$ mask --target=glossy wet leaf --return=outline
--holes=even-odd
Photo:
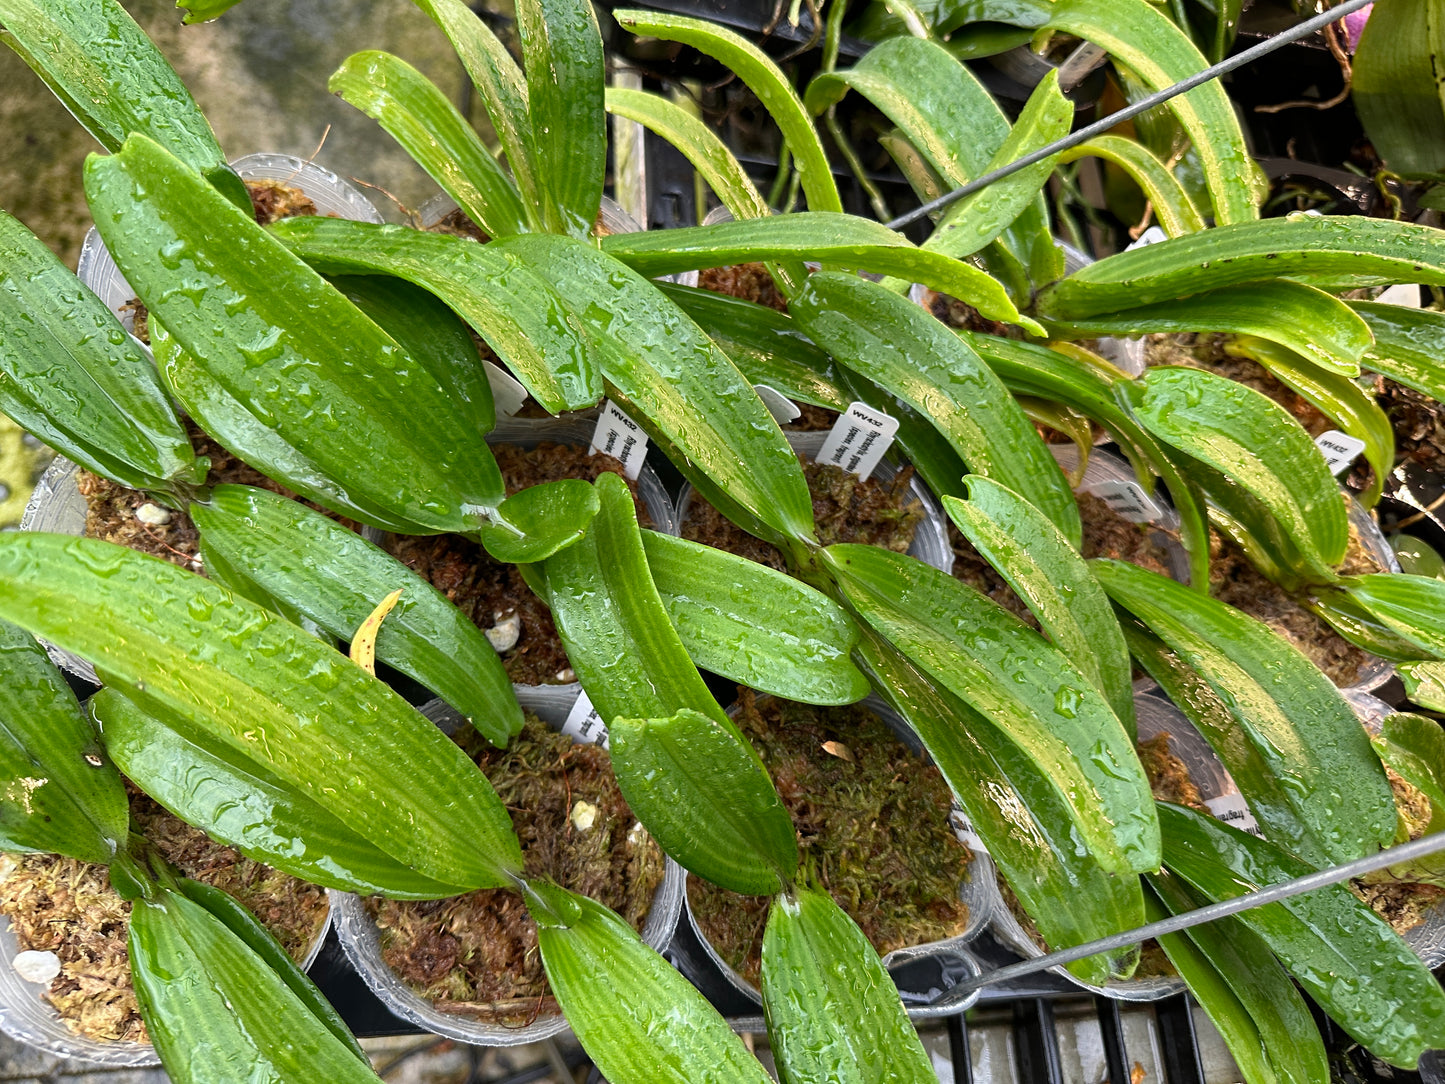
[[[1134,413],[1156,438],[1225,475],[1234,484],[1262,503],[1279,523],[1293,546],[1326,573],[1344,558],[1348,542],[1347,512],[1336,481],[1308,433],[1285,409],[1252,388],[1202,370],[1172,367],[1151,369],[1144,377]]]
[[[1445,657],[1445,582],[1434,578],[1396,573],[1380,573],[1345,579],[1344,586],[1352,599],[1410,643],[1437,657]]]
[[[1410,700],[1424,708],[1434,711],[1445,711],[1445,663],[1432,661],[1403,664],[1398,669]]]
[[[840,606],[818,590],[790,576],[723,550],[646,530],[642,538],[650,571],[666,611],[689,655],[697,665],[752,688],[786,698],[816,704],[839,705],[857,702],[869,693],[868,681],[849,658],[859,632]]]
[[[1353,301],[1349,304],[1366,322],[1374,337],[1374,343],[1362,359],[1362,365],[1408,387],[1437,399],[1445,399],[1445,362],[1441,359],[1438,347],[1445,333],[1445,313],[1375,302]]]
[[[1124,171],[1139,187],[1152,208],[1161,228],[1170,238],[1204,229],[1203,219],[1184,188],[1169,169],[1142,144],[1122,135],[1104,134],[1061,153],[1059,161],[1069,163],[1088,157],[1098,157]]]
[[[508,258],[495,247],[479,245],[464,238],[403,228],[312,217],[288,219],[276,224],[272,233],[313,266],[327,274],[383,274],[405,279],[436,295],[474,328],[544,408],[554,413],[595,405],[603,397],[598,350],[591,336],[544,277],[517,260]]]
[[[1318,588],[1312,596],[1304,600],[1304,605],[1327,622],[1345,639],[1371,653],[1395,662],[1408,662],[1433,658],[1435,654],[1406,639],[1341,588]]]
[[[1132,613],[1209,683],[1284,794],[1297,819],[1310,829],[1312,839],[1328,859],[1339,863],[1371,852],[1394,836],[1395,812],[1389,785],[1352,708],[1325,676],[1293,646],[1259,622],[1228,605],[1195,593],[1167,578],[1121,562],[1096,560],[1090,566],[1112,600]],[[1235,751],[1207,728],[1203,731],[1231,772],[1240,759]],[[1254,810],[1270,831],[1269,808]]]
[[[547,279],[601,344],[603,373],[612,396],[652,437],[674,447],[686,460],[677,463],[689,480],[706,477],[753,516],[781,534],[801,540],[812,536],[812,503],[797,459],[751,385],[704,333],[653,284],[591,246],[565,238],[527,235],[494,243],[504,254],[518,258]],[[625,321],[614,317],[625,311]]]
[[[171,1079],[180,1084],[234,1084],[238,1079],[261,1084],[300,1084],[321,1079],[345,1084],[378,1080],[369,1063],[329,1028],[259,956],[214,915],[179,892],[160,888],[152,898],[134,903],[128,945],[131,973],[149,1034]]]
[[[521,861],[507,812],[467,756],[390,689],[299,628],[173,565],[100,540],[27,533],[0,536],[0,616],[92,662],[141,706],[184,734],[195,734],[255,760],[286,784],[321,805],[398,861],[433,879],[475,886],[500,886]]]
[[[971,475],[965,479],[969,500],[943,497],[943,505],[952,522],[1022,598],[1053,643],[1091,679],[1128,730],[1133,731],[1134,715],[1129,652],[1110,602],[1069,540],[1035,507],[1016,493],[989,479]]]
[[[582,540],[552,556],[543,565],[553,617],[573,667],[605,724],[618,717],[638,719],[667,718],[686,708],[699,711],[723,725],[731,726],[705,685],[672,626],[649,571],[634,506],[624,481],[615,474],[603,473],[595,484],[601,508]]]
[[[824,890],[801,888],[778,897],[770,908],[762,947],[761,988],[770,1041],[784,1084],[932,1084],[938,1077],[904,1009],[889,975],[867,937]]]
[[[1077,544],[1081,531],[1077,508],[1066,479],[1020,407],[990,368],[960,339],[920,307],[868,280],[832,272],[811,274],[803,291],[789,307],[799,326],[843,364],[897,396],[930,419],[973,473],[983,475],[1019,492],[1040,508],[1070,541]]]
[[[1437,811],[1445,809],[1445,732],[1436,720],[1409,713],[1395,713],[1385,718],[1375,744],[1385,762],[1412,785],[1422,791]]]
[[[511,180],[462,115],[433,83],[400,58],[376,50],[355,53],[329,78],[328,89],[381,124],[402,147],[489,237],[524,232],[528,227],[527,214]]]
[[[1225,333],[1255,335],[1301,355],[1319,367],[1348,377],[1358,375],[1365,351],[1372,344],[1368,327],[1348,306],[1323,291],[1301,284],[1281,280],[1215,289],[1181,299],[1058,322],[1050,326],[1073,337],[1088,335],[1136,336],[1157,333],[1220,331]]]
[[[603,102],[605,75],[601,34],[592,7],[586,0],[531,0],[516,6],[517,31],[520,38],[527,91],[532,159],[549,229],[584,239],[590,234],[599,209],[606,166],[606,128]]]
[[[1331,1079],[1324,1046],[1307,1004],[1266,943],[1236,917],[1229,917],[1158,938],[1162,947],[1220,1033],[1246,1079],[1253,1084],[1275,1081],[1291,1084],[1326,1084]],[[1148,876],[1149,885],[1163,905],[1148,917],[1152,920],[1192,910],[1202,905],[1185,885],[1166,869]]]
[[[494,559],[505,563],[522,564],[541,561],[578,540],[597,511],[598,504],[595,491],[588,483],[579,479],[566,479],[555,482],[534,485],[517,493],[503,501],[479,533],[483,545]]]
[[[198,461],[145,352],[125,331],[112,313],[18,220],[0,211],[0,410],[27,430],[85,468],[129,487],[166,489],[203,480],[206,464]]]
[[[241,0],[178,0],[177,7],[186,12],[182,21],[188,25],[215,19],[235,5]]]
[[[1029,326],[1032,322],[1021,316],[998,282],[969,264],[913,246],[905,237],[869,220],[837,214],[807,212],[754,220],[614,236],[604,239],[603,250],[647,277],[655,277],[690,270],[749,262],[812,259],[828,265],[871,271],[915,281],[965,301],[989,318]]]
[[[502,747],[522,728],[522,716],[503,665],[479,629],[435,588],[394,557],[333,520],[286,498],[252,487],[225,485],[214,488],[208,501],[190,506],[205,549],[267,594],[278,597],[336,639],[348,640],[379,601],[397,587],[403,589],[402,605],[384,622],[377,640],[377,657],[420,682],[463,714],[492,743]]]
[[[756,752],[736,729],[695,711],[685,709],[668,718],[644,719],[614,718],[609,723],[610,753],[617,780],[630,809],[663,849],[689,871],[732,891],[752,895],[771,895],[790,885],[798,867],[798,849],[792,821]]]
[[[401,899],[436,899],[464,891],[463,886],[435,881],[396,861],[315,801],[239,751],[198,735],[184,736],[112,687],[99,691],[89,702],[91,713],[102,728],[107,747],[126,776],[167,809],[253,859],[313,883],[368,895],[378,893]]]
[[[699,173],[725,207],[739,220],[766,217],[772,213],[761,193],[733,154],[716,134],[701,120],[680,106],[657,94],[617,87],[608,87],[606,91],[606,108],[609,113],[640,123],[664,139],[682,153]]]
[[[833,545],[823,553],[848,602],[875,631],[895,645],[934,680],[994,723],[1051,778],[1059,796],[1068,804],[1075,831],[1103,867],[1119,874],[1158,868],[1158,840],[1145,777],[1126,730],[1103,697],[1064,654],[986,596],[946,574],[903,555],[861,545]]]
[[[1404,1068],[1413,1068],[1423,1050],[1445,1047],[1445,992],[1408,946],[1344,885],[1337,884],[1241,913],[1240,919],[1261,936],[1305,989],[1341,1027],[1382,1060]],[[1164,832],[1166,865],[1212,902],[1237,897],[1252,887],[1263,887],[1311,872],[1311,868],[1278,847],[1190,810],[1160,803],[1160,821]]]
[[[1282,277],[1299,279],[1313,284],[1386,285],[1403,281],[1445,284],[1445,259],[1439,251],[1437,232],[1432,227],[1356,216],[1294,216],[1218,227],[1110,256],[1088,266],[1041,292],[1037,312],[1048,319],[1069,320],[1185,297],[1215,288]]]
[[[252,428],[269,429],[285,445],[301,448],[323,477],[280,478],[292,488],[321,503],[382,527],[402,518],[423,531],[467,530],[477,523],[476,509],[494,506],[502,499],[500,477],[481,437],[444,388],[371,320],[198,176],[145,137],[133,136],[119,154],[87,160],[86,193],[103,238],[129,281],[201,373],[195,374],[197,398],[182,404],[221,444],[265,472],[281,473],[263,457],[268,445],[247,446]],[[228,404],[239,404],[255,421],[240,430],[225,427],[226,410],[209,417],[204,389],[216,385]]]
[[[1072,816],[1044,766],[1017,745],[1004,730],[932,681],[913,663],[876,635],[866,632],[859,652],[867,668],[927,749],[1005,877],[1050,946],[1065,948],[1140,925],[1145,919],[1139,878],[1106,872],[1090,851],[1079,847]],[[1140,954],[1136,948],[1119,950],[1105,958],[1093,956],[1069,965],[1071,973],[1095,985],[1130,974]]]
[[[31,635],[10,624],[0,622],[0,670],[5,676],[0,688],[0,814],[0,848],[17,851],[55,852],[90,863],[107,864],[127,838],[129,816],[122,781],[105,755],[94,730],[64,678]]]

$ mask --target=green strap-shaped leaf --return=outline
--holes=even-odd
[[[607,87],[605,101],[607,112],[642,124],[663,138],[685,156],[737,220],[767,217],[771,212],[765,200],[737,159],[717,135],[697,117],[660,95],[631,89]]]
[[[1282,277],[1366,285],[1407,281],[1438,285],[1445,282],[1445,259],[1438,246],[1438,231],[1426,226],[1355,216],[1298,216],[1222,226],[1106,257],[1042,291],[1036,311],[1047,319],[1071,320],[1177,299],[1221,287]]]
[[[1324,675],[1295,648],[1258,621],[1225,604],[1197,594],[1167,578],[1121,562],[1096,560],[1090,566],[1111,599],[1134,614],[1204,678],[1230,711],[1285,792],[1292,807],[1329,859],[1343,862],[1370,852],[1393,837],[1396,816],[1387,780],[1351,707]],[[1233,771],[1228,746],[1215,749]],[[1263,820],[1267,810],[1255,811]]]
[[[491,237],[527,231],[530,223],[513,183],[478,137],[474,129],[432,82],[403,60],[385,52],[367,51],[351,55],[329,80],[328,89],[375,120],[400,143],[403,149],[453,198],[467,215]]]
[[[1330,1076],[1324,1045],[1306,1003],[1265,942],[1237,918],[1230,917],[1159,938],[1160,944],[1223,1037],[1247,1081],[1255,1084],[1276,1081],[1286,1084],[1328,1084]],[[1150,921],[1201,907],[1188,888],[1166,869],[1148,876],[1149,885],[1162,903],[1150,916]]]
[[[1349,377],[1357,375],[1365,352],[1371,342],[1369,328],[1344,304],[1325,292],[1303,284],[1280,280],[1216,289],[1177,300],[1075,319],[1047,322],[1053,332],[1074,337],[1105,335],[1135,336],[1153,333],[1218,331],[1256,336],[1302,355],[1321,368]]]
[[[1433,661],[1408,663],[1399,667],[1399,673],[1405,685],[1409,699],[1420,706],[1433,711],[1445,711],[1445,663]]]
[[[1445,313],[1374,302],[1352,301],[1349,305],[1367,322],[1375,342],[1362,359],[1362,365],[1408,387],[1437,399],[1445,399],[1445,361],[1440,356],[1439,343],[1445,340]]]
[[[198,881],[182,878],[177,885],[178,891],[208,912],[260,958],[304,1005],[310,1013],[363,1063],[369,1065],[367,1056],[338,1013],[285,950],[249,910],[227,892]]]
[[[1072,543],[1077,545],[1082,530],[1074,497],[1061,470],[1019,406],[990,368],[959,338],[920,307],[865,279],[833,272],[813,274],[791,305],[794,318],[810,337],[839,360],[928,417],[974,474],[985,475],[1020,493],[1042,510]]]
[[[791,1084],[932,1084],[938,1078],[887,972],[866,936],[824,890],[802,888],[776,899],[770,909],[762,947],[761,989],[770,1040],[782,1080]]]
[[[848,657],[858,638],[857,628],[835,601],[797,579],[722,550],[645,530],[642,537],[651,574],[669,617],[690,657],[698,666],[755,689],[806,703],[836,705],[855,703],[869,693],[868,681]]]
[[[0,746],[0,848],[19,851],[55,852],[92,863],[107,864],[127,837],[128,813],[123,785],[113,765],[104,758],[94,730],[63,677],[31,635],[12,625],[0,622]]]
[[[1148,783],[1124,726],[1086,676],[1059,651],[986,596],[948,575],[903,555],[860,545],[833,545],[823,553],[850,605],[877,631],[950,692],[987,717],[1042,766],[1068,805],[1078,834],[1103,867],[1120,874],[1158,868],[1157,831],[1149,804]]]
[[[1371,487],[1359,498],[1367,508],[1378,502],[1386,479],[1395,466],[1395,443],[1392,425],[1376,398],[1347,376],[1325,370],[1298,354],[1269,341],[1239,336],[1231,348],[1257,361],[1277,378],[1316,406],[1344,431],[1365,443],[1363,454],[1372,471]]]
[[[1345,579],[1343,585],[1352,599],[1406,640],[1438,658],[1445,658],[1445,582],[1434,578],[1400,573],[1381,573]]]
[[[379,602],[398,587],[404,592],[397,606],[384,621],[376,641],[376,657],[417,680],[460,711],[492,744],[502,747],[521,729],[523,719],[504,666],[480,630],[438,591],[395,558],[334,521],[291,500],[253,487],[225,485],[214,488],[207,501],[191,505],[190,510],[207,550],[266,592],[287,602],[333,637],[349,641]]]
[[[1015,394],[1026,394],[1060,402],[1102,424],[1126,452],[1141,480],[1162,478],[1180,519],[1180,537],[1189,555],[1191,584],[1199,591],[1208,592],[1209,533],[1202,494],[1160,445],[1125,406],[1128,379],[1099,367],[1082,365],[1052,349],[993,336],[959,332],[960,337],[977,351]]]
[[[107,151],[117,151],[129,135],[139,132],[158,142],[191,167],[213,179],[233,199],[249,203],[240,180],[232,173],[209,125],[174,69],[117,0],[69,0],[59,3],[36,0],[4,0],[0,5],[0,24],[5,25],[1,38],[42,78],[71,113]]]
[[[1049,27],[1087,39],[1107,50],[1153,90],[1163,90],[1204,69],[1209,64],[1187,37],[1165,15],[1144,0],[1058,0],[1050,6]],[[1214,207],[1214,217],[1220,225],[1254,220],[1258,216],[1251,179],[1253,167],[1240,126],[1223,86],[1214,80],[1166,103],[1188,135],[1201,162]]]
[[[1099,157],[1123,170],[1140,188],[1152,208],[1160,226],[1168,236],[1174,237],[1204,229],[1204,221],[1184,188],[1164,164],[1142,144],[1123,136],[1104,134],[1061,153],[1060,162],[1069,163],[1088,157]]]
[[[479,512],[501,501],[501,477],[481,436],[451,400],[451,391],[402,351],[395,341],[242,211],[226,202],[201,178],[148,139],[134,135],[119,154],[87,160],[86,193],[108,248],[149,308],[205,374],[203,383],[216,385],[286,444],[299,448],[332,482],[322,491],[310,479],[281,479],[321,504],[342,505],[368,523],[363,504],[416,523],[419,530],[452,531],[476,528]],[[264,471],[276,470],[224,429],[216,428],[202,401],[182,404],[215,438]]]
[[[188,25],[213,20],[237,4],[241,0],[178,0],[177,7],[185,11],[182,21]]]
[[[539,922],[539,944],[547,978],[580,1044],[612,1084],[769,1084],[771,1079],[719,1014],[685,978],[639,938],[627,923],[597,902],[553,888],[551,896],[566,896],[566,925],[554,925],[549,917],[534,913]]]
[[[636,34],[687,44],[718,61],[750,88],[777,124],[792,154],[810,210],[841,212],[843,208],[823,147],[803,105],[784,75],[762,50],[736,33],[699,19],[639,10],[617,10],[612,13],[622,27]]]
[[[1285,409],[1251,388],[1210,372],[1180,367],[1152,368],[1143,378],[1135,414],[1155,437],[1222,474],[1264,504],[1302,554],[1327,568],[1343,561],[1348,543],[1348,525],[1343,497],[1326,463],[1307,433]]]
[[[1134,710],[1128,647],[1108,599],[1069,540],[1035,507],[1013,491],[989,479],[971,475],[965,479],[969,500],[943,497],[944,508],[957,527],[1028,605],[1053,643],[1091,679],[1129,731],[1133,732]]]
[[[543,229],[541,186],[533,144],[527,85],[515,60],[483,19],[462,0],[415,0],[416,4],[439,26],[454,47],[473,86],[477,91],[499,140],[533,229]]]
[[[989,318],[1033,327],[1032,321],[1022,317],[997,281],[968,264],[913,246],[907,239],[875,222],[852,216],[812,212],[637,234],[614,235],[603,240],[603,250],[648,277],[754,261],[813,259],[826,264],[887,274],[918,282],[967,302]]]
[[[1090,851],[1079,847],[1071,813],[1051,780],[1048,768],[1014,743],[995,723],[926,677],[915,664],[875,634],[866,631],[860,653],[882,691],[922,741],[1005,877],[1049,944],[1055,948],[1076,945],[1136,926],[1144,921],[1141,883],[1138,877],[1116,875],[1105,870]],[[1138,949],[1124,949],[1104,958],[1093,956],[1069,965],[1070,972],[1095,986],[1130,973],[1138,959]]]
[[[598,213],[606,168],[606,129],[604,107],[605,74],[601,33],[588,0],[529,0],[516,8],[528,97],[532,154],[550,230],[588,238]]]
[[[1425,794],[1437,811],[1445,808],[1445,730],[1433,719],[1410,713],[1393,713],[1383,721],[1379,738],[1374,743],[1388,766]]]
[[[1388,1064],[1413,1069],[1421,1052],[1445,1046],[1445,993],[1412,950],[1343,885],[1337,884],[1240,913],[1240,919],[1263,938],[1304,988],[1346,1031]],[[1199,813],[1160,803],[1160,821],[1164,831],[1166,865],[1212,902],[1238,897],[1254,886],[1265,887],[1311,872],[1309,867],[1278,847]]]
[[[1322,588],[1303,601],[1306,607],[1326,621],[1343,637],[1366,651],[1392,661],[1402,663],[1434,658],[1435,654],[1406,639],[1340,588]]]
[[[332,1031],[265,961],[205,908],[180,893],[161,888],[149,899],[136,901],[131,918],[128,946],[132,978],[149,1034],[171,1079],[180,1084],[234,1084],[238,1079],[263,1084],[294,1084],[321,1079],[345,1084],[378,1080],[370,1065]]]
[[[178,484],[199,483],[205,475],[144,351],[127,334],[111,312],[20,221],[0,211],[0,411],[87,469],[130,487],[169,489]]]
[[[575,671],[605,724],[618,717],[661,720],[689,708],[731,727],[693,665],[671,624],[650,574],[633,502],[621,477],[605,473],[595,482],[601,508],[582,540],[547,559],[543,566],[554,620]]]
[[[1317,839],[1314,829],[1295,811],[1288,791],[1246,729],[1239,725],[1225,697],[1197,670],[1126,613],[1121,613],[1121,625],[1135,661],[1153,678],[1207,740],[1229,772],[1267,836],[1316,867],[1321,867],[1330,863],[1329,850]]]
[[[710,479],[748,512],[784,536],[803,539],[812,537],[812,502],[795,455],[752,387],[707,336],[651,283],[590,245],[551,236],[523,236],[493,243],[504,254],[525,262],[550,282],[584,324],[602,341],[604,377],[629,414],[655,438],[661,436],[685,457],[684,474]],[[633,712],[635,716],[661,716],[669,712]]]
[[[544,408],[554,413],[595,405],[602,395],[600,368],[595,341],[543,276],[495,248],[450,235],[316,217],[297,217],[281,221],[271,229],[275,236],[311,265],[327,274],[383,274],[405,279],[438,296],[482,336]]]
[[[553,482],[530,486],[508,498],[495,510],[491,522],[481,529],[478,536],[493,559],[506,563],[527,564],[543,560],[580,539],[598,508],[597,492],[582,479],[563,479]]]
[[[252,858],[313,883],[368,895],[380,893],[396,898],[435,899],[463,892],[464,886],[437,882],[396,861],[320,805],[241,752],[221,743],[188,739],[150,714],[114,687],[97,692],[88,704],[104,735],[107,749],[126,776],[173,813]]]
[[[520,864],[519,848],[506,811],[475,767],[459,749],[387,686],[301,629],[173,565],[99,540],[24,533],[0,536],[0,617],[88,659],[163,722],[237,750],[325,808],[388,854],[433,879],[472,886],[500,886]]]
[[[698,712],[685,709],[666,719],[612,719],[609,725],[610,751],[616,778],[630,809],[663,849],[688,870],[736,893],[771,896],[791,885],[800,858],[792,822],[756,752],[736,730]]]
[[[1377,19],[1372,11],[1352,60],[1351,97],[1368,134],[1390,169],[1403,174],[1430,174],[1445,165],[1440,148],[1445,144],[1445,102],[1442,98],[1438,76],[1439,59],[1445,52],[1445,10],[1437,0],[1420,0],[1416,3],[1383,5]]]

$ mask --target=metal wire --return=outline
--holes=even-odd
[[[1018,171],[1106,132],[1121,122],[1136,116],[1160,104],[1271,53],[1284,45],[1310,34],[1367,5],[1373,0],[1346,0],[1336,7],[1305,21],[1161,91],[1152,94],[1069,135],[970,182],[886,223],[888,228],[897,230]]]
[[[950,989],[951,995],[1020,977],[1091,956],[1136,944],[1157,936],[1177,932],[1219,918],[1228,916],[1445,850],[1445,830],[1350,862],[1316,872],[1228,900],[1167,918],[1118,934],[986,972],[980,976],[963,982]]]

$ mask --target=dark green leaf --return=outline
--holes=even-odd
[[[577,541],[599,508],[595,491],[587,482],[577,479],[565,479],[560,481],[531,486],[504,500],[480,532],[481,541],[493,558],[504,563],[530,563],[543,560]]]
[[[770,909],[762,947],[762,994],[769,1038],[784,1084],[934,1084],[938,1078],[887,972],[866,936],[824,890],[802,888],[776,899]]]
[[[1418,0],[1410,4],[1392,3],[1371,12],[1352,59],[1351,99],[1373,144],[1392,172],[1407,174],[1426,174],[1445,169],[1445,104],[1439,83],[1440,64],[1445,55],[1445,7],[1437,0]]]
[[[1422,1051],[1445,1046],[1445,992],[1408,946],[1344,885],[1337,884],[1241,913],[1240,919],[1262,937],[1304,988],[1346,1031],[1388,1064],[1413,1069]],[[1164,832],[1166,865],[1212,901],[1228,899],[1311,872],[1310,867],[1272,844],[1180,807],[1160,804],[1160,821]]]
[[[7,850],[55,852],[90,863],[107,864],[127,838],[128,812],[124,789],[113,765],[105,760],[94,730],[63,677],[31,635],[10,624],[0,623],[0,753],[0,846]]]
[[[169,725],[236,750],[324,807],[395,859],[434,879],[477,887],[502,885],[521,863],[507,812],[470,760],[436,728],[377,679],[297,627],[175,566],[99,540],[24,533],[0,536],[0,616],[92,662],[129,695]]]
[[[177,8],[186,11],[182,21],[188,25],[215,19],[241,1],[239,0],[178,0]]]
[[[549,983],[579,1042],[608,1080],[616,1084],[769,1084],[771,1078],[702,995],[662,957],[645,945],[627,923],[596,901],[552,890],[570,904],[567,925],[549,923],[539,914],[539,944]]]
[[[736,730],[694,710],[683,709],[668,719],[612,719],[609,728],[611,758],[617,780],[630,809],[667,853],[690,871],[733,892],[769,896],[790,886],[798,866],[798,850],[792,822],[756,752]]]
[[[1353,301],[1349,303],[1369,326],[1375,341],[1362,360],[1365,368],[1378,372],[1399,383],[1437,399],[1445,399],[1445,365],[1440,357],[1439,344],[1445,336],[1445,313],[1374,302]]]
[[[945,573],[888,550],[858,545],[833,545],[823,552],[850,605],[880,634],[893,643],[934,680],[996,724],[1049,775],[1060,797],[1067,801],[1077,834],[1105,868],[1120,874],[1158,868],[1157,831],[1149,804],[1148,784],[1125,728],[1087,678],[1060,652],[993,601]]]
[[[689,655],[698,666],[755,689],[806,703],[833,705],[853,703],[868,695],[869,683],[848,657],[859,636],[855,626],[836,602],[799,580],[723,550],[644,530],[642,537],[651,574],[668,615]]]
[[[1445,657],[1445,582],[1434,578],[1394,573],[1382,573],[1348,578],[1343,585],[1352,599],[1406,640],[1437,657]]]
[[[1384,720],[1379,738],[1375,743],[1386,763],[1409,783],[1422,791],[1436,809],[1445,809],[1445,731],[1437,721],[1416,714],[1394,713]]]
[[[1162,576],[1120,562],[1095,560],[1090,567],[1112,599],[1135,615],[1204,678],[1228,708],[1269,771],[1277,779],[1297,817],[1310,828],[1315,842],[1332,861],[1345,861],[1366,854],[1393,837],[1396,816],[1388,782],[1351,707],[1322,673],[1300,652],[1261,623],[1227,605],[1194,592]],[[1236,758],[1229,746],[1216,744],[1216,751],[1232,772]],[[1255,813],[1267,824],[1268,809],[1260,808]],[[1213,744],[1219,739],[1205,731]]]
[[[376,657],[416,679],[469,718],[478,731],[500,748],[522,728],[522,716],[501,661],[480,630],[438,591],[394,557],[329,518],[275,494],[251,487],[225,485],[214,488],[208,501],[190,506],[207,552],[270,596],[278,597],[336,639],[349,640],[381,600],[397,588],[403,588],[401,601],[383,623],[376,642]]]

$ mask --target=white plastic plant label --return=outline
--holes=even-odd
[[[1164,510],[1149,497],[1136,481],[1125,479],[1110,479],[1085,486],[1082,490],[1101,499],[1119,517],[1133,523],[1157,523],[1164,518]]]
[[[507,417],[515,415],[527,398],[527,391],[525,387],[502,368],[489,360],[483,360],[483,367],[491,389],[497,413]]]
[[[596,744],[605,749],[609,749],[609,740],[607,728],[600,715],[591,702],[585,691],[580,691],[561,729],[561,733],[571,737],[577,742],[583,744]]]
[[[618,459],[623,465],[625,476],[635,481],[640,475],[647,448],[648,438],[639,425],[611,401],[606,400],[592,438],[590,454],[600,452]]]
[[[971,820],[961,806],[955,804],[950,808],[949,821],[957,838],[977,854],[987,854],[988,850],[979,836]]]
[[[1385,289],[1375,300],[1381,303],[1398,305],[1417,309],[1421,307],[1421,295],[1420,286],[1416,284],[1396,284]]]
[[[801,409],[796,404],[774,388],[764,384],[755,384],[754,389],[775,420],[781,425],[787,424],[797,419],[801,414]]]
[[[1206,800],[1205,804],[1217,819],[1234,827],[1242,830],[1261,838],[1265,838],[1255,818],[1241,794],[1233,793]]]
[[[1365,448],[1365,442],[1353,436],[1337,430],[1329,430],[1315,439],[1316,446],[1321,450],[1332,473],[1338,475],[1346,471]]]
[[[899,426],[899,420],[855,400],[835,424],[816,457],[816,462],[832,464],[865,479],[869,478],[891,445]]]
[[[1155,225],[1149,227],[1134,241],[1126,247],[1125,251],[1133,250],[1164,241],[1169,238],[1159,226]]]

